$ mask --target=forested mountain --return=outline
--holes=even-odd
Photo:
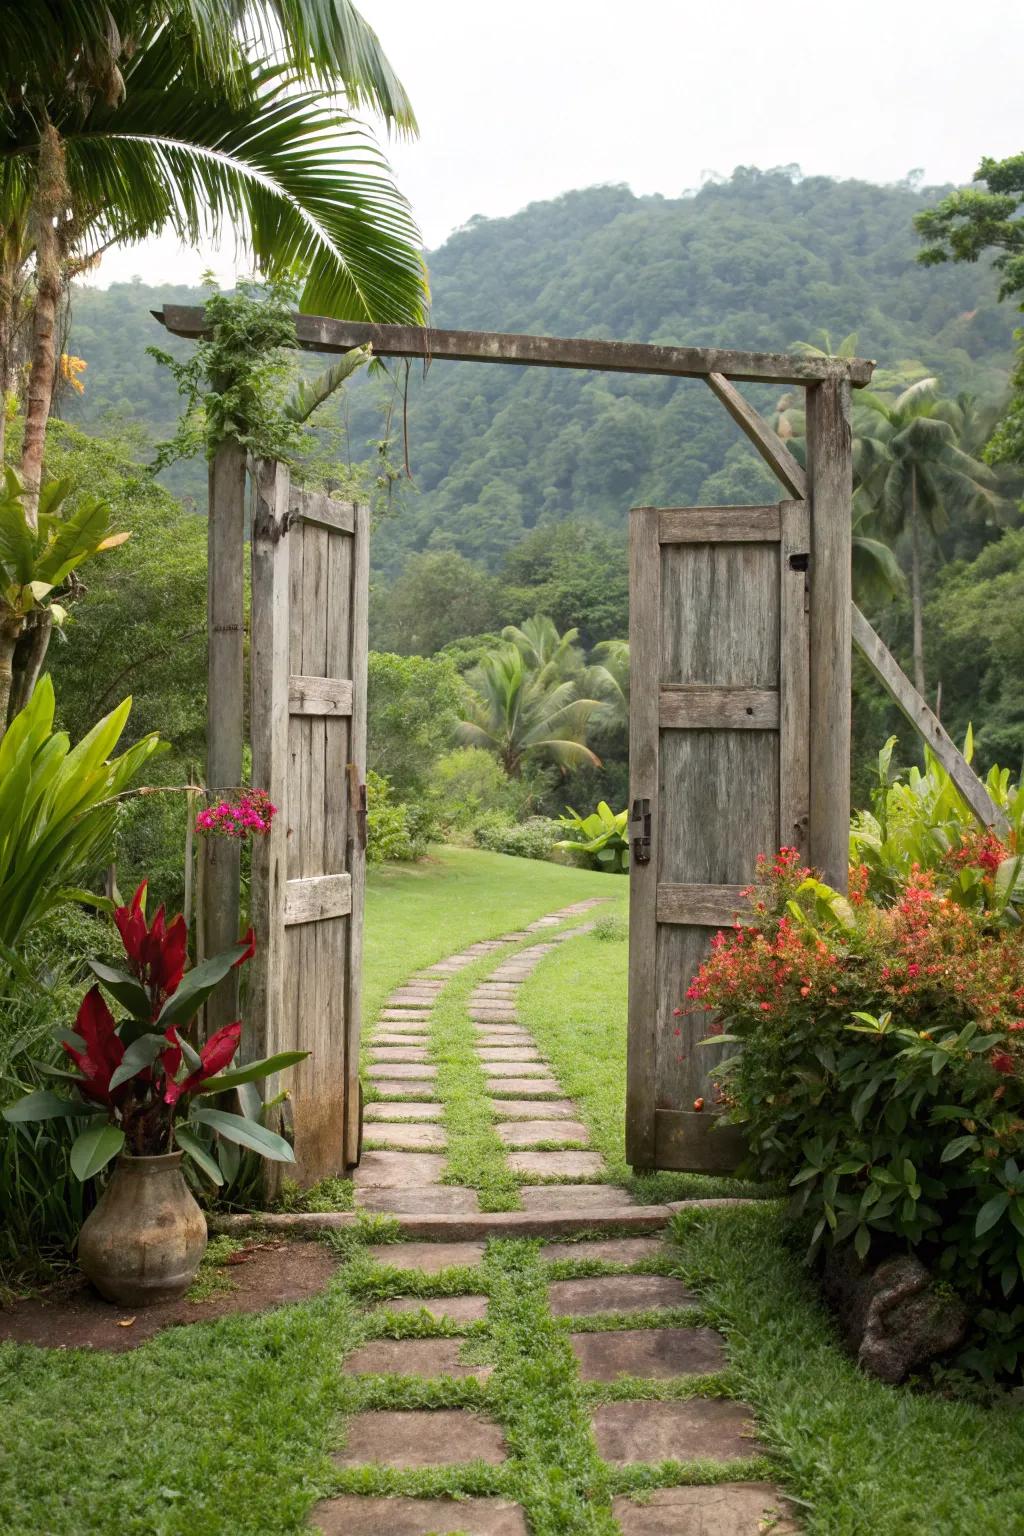
[[[835,340],[856,330],[859,351],[888,367],[913,357],[941,375],[946,392],[969,388],[983,397],[1001,389],[1010,360],[1012,313],[998,306],[988,265],[920,267],[911,217],[947,190],[804,177],[790,169],[762,173],[748,168],[682,198],[638,197],[622,186],[597,187],[533,205],[505,220],[474,219],[429,257],[435,325],[778,350],[827,330]],[[739,434],[700,382],[444,363],[410,369],[408,419],[412,483],[376,534],[375,564],[393,576],[414,550],[453,548],[493,571],[535,525],[580,518],[621,533],[630,503],[657,501],[680,503],[755,500],[771,483]],[[199,302],[197,291],[139,283],[76,293],[69,346],[89,362],[85,395],[61,402],[68,418],[89,426],[114,413],[160,436],[168,432],[178,409],[170,379],[145,354],[145,345],[165,338],[148,313],[165,302]],[[382,434],[380,407],[388,386],[367,381],[352,389],[347,407],[351,440],[357,458]],[[179,473],[174,487],[202,488],[202,475]]]

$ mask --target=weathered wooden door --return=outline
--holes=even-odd
[[[291,488],[284,467],[258,464],[254,478],[252,553],[251,729],[254,783],[266,787],[278,809],[269,838],[256,840],[251,910],[258,940],[252,1003],[256,1032],[252,1054],[300,1048],[312,1054],[287,1076],[298,1177],[303,1184],[342,1171],[358,1159],[360,1120],[359,1083],[361,948],[365,859],[365,782],[368,538],[367,509]]]
[[[782,845],[805,847],[808,827],[809,539],[807,508],[802,500],[769,506],[684,509],[636,508],[631,515],[631,887],[627,1155],[634,1166],[723,1172],[736,1166],[743,1145],[734,1131],[714,1127],[714,1067],[728,1049],[697,1045],[707,1032],[706,1016],[686,1011],[685,992],[715,929],[732,924],[759,852],[772,854]]]

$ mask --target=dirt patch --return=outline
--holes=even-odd
[[[322,1243],[270,1241],[248,1243],[213,1273],[227,1277],[228,1285],[213,1291],[204,1300],[180,1300],[137,1309],[120,1309],[102,1299],[84,1280],[64,1289],[18,1301],[0,1313],[0,1340],[51,1348],[85,1348],[118,1353],[131,1350],[167,1328],[208,1322],[235,1313],[259,1313],[287,1303],[308,1299],[324,1290],[338,1265]]]

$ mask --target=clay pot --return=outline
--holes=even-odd
[[[103,1297],[121,1306],[138,1307],[179,1298],[190,1286],[206,1249],[207,1237],[206,1219],[188,1188],[181,1170],[182,1152],[140,1157],[120,1156],[103,1194],[81,1229],[78,1250],[79,1266]]]

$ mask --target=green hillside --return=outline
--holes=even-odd
[[[637,197],[620,185],[577,191],[501,220],[474,219],[429,257],[436,325],[778,350],[827,329],[835,339],[857,330],[859,351],[888,365],[914,356],[942,375],[946,390],[998,391],[1010,360],[1011,313],[998,307],[989,265],[919,267],[911,217],[946,191],[806,177],[787,171],[738,170],[731,179],[680,198]],[[630,503],[753,500],[771,484],[728,419],[699,382],[439,363],[409,370],[409,452],[414,485],[402,495],[401,513],[382,524],[374,546],[377,569],[393,575],[413,551],[451,547],[496,572],[509,551],[537,524],[582,518],[620,532]],[[170,382],[145,355],[145,345],[164,336],[149,314],[166,301],[197,301],[196,291],[137,283],[77,293],[69,345],[89,361],[86,395],[63,403],[68,418],[89,426],[114,415],[144,423],[156,436],[168,432],[177,408]],[[349,431],[356,458],[380,435],[380,384],[363,383],[350,392]],[[202,494],[202,474],[179,470],[172,486]]]

